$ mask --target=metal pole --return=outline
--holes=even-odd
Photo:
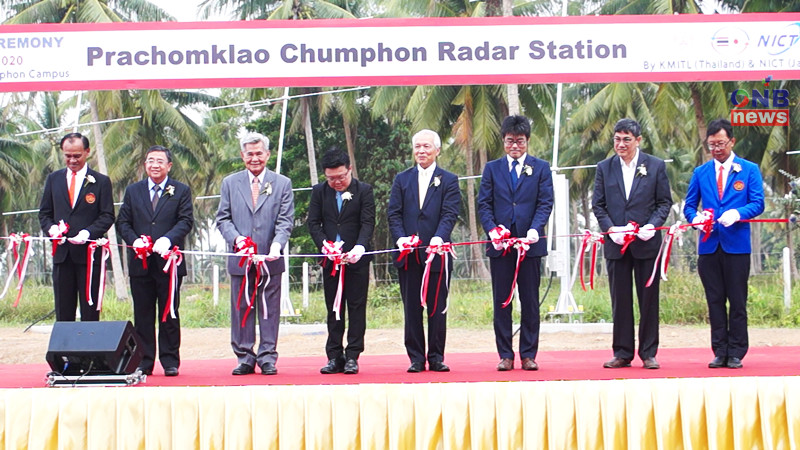
[[[277,153],[277,159],[275,172],[279,174],[281,169],[282,155],[285,133],[287,115],[289,95],[289,87],[285,87],[284,93],[282,99],[283,103],[282,108],[282,114],[281,123],[278,146]]]
[[[303,262],[302,267],[302,299],[303,309],[307,309],[309,304],[309,266],[308,262]]]
[[[216,307],[219,303],[219,266],[215,264],[214,266],[213,264],[212,281],[213,305]]]
[[[789,311],[791,307],[791,263],[790,250],[787,246],[782,249],[782,261],[784,288],[784,304],[786,311]]]

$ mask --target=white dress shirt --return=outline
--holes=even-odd
[[[419,205],[420,209],[422,209],[427,191],[431,183],[432,177],[436,167],[436,163],[434,161],[427,169],[423,169],[420,165],[417,166],[418,172],[419,200]]]
[[[88,169],[88,165],[84,164],[83,168],[80,169],[76,174],[74,192],[74,197],[72,200],[72,205],[73,209],[79,197],[80,190],[84,183]],[[66,174],[66,180],[68,189],[70,184],[72,175],[72,170],[67,167]]]
[[[639,155],[639,150],[637,146],[636,152],[630,162],[630,164],[626,164],[622,158],[620,158],[620,162],[622,171],[626,199],[629,198],[633,182],[636,175],[638,159]]]

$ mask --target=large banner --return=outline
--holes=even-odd
[[[0,25],[0,91],[199,88],[222,87],[326,86],[602,82],[754,80],[770,75],[775,79],[798,78],[800,67],[800,13],[778,13],[772,14],[554,17],[526,18],[396,19],[228,22]]]

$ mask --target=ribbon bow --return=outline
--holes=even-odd
[[[709,213],[709,217],[706,221],[700,222],[703,225],[700,231],[703,235],[701,242],[705,242],[709,238],[714,226],[714,210],[709,208],[703,211]]]
[[[8,249],[11,250],[14,256],[14,263],[6,281],[5,286],[0,298],[4,297],[9,287],[15,273],[18,278],[17,288],[18,292],[15,302],[12,306],[17,307],[21,298],[23,284],[27,269],[28,263],[33,252],[30,248],[31,246],[31,236],[26,233],[12,233],[9,237]],[[22,243],[25,243],[25,249],[20,258],[20,250]],[[21,266],[20,259],[22,260]]]
[[[153,253],[153,242],[151,236],[141,235],[140,238],[145,245],[142,247],[134,247],[135,257],[142,260],[142,266],[144,270],[147,270],[147,260],[149,256]]]
[[[507,307],[511,302],[517,283],[517,281],[520,265],[530,247],[529,239],[521,238],[508,238],[505,243],[507,252],[512,248],[517,249],[517,257],[514,276],[508,297],[502,305],[503,308]]]
[[[248,316],[253,307],[253,301],[257,299],[258,287],[264,284],[268,284],[271,278],[268,267],[266,263],[265,255],[261,255],[257,254],[257,244],[249,237],[245,237],[239,245],[236,255],[241,257],[238,267],[245,267],[244,283],[240,285],[240,288],[237,299],[237,309],[241,309],[241,304],[242,294],[244,293],[247,308],[242,318],[241,326],[244,327]],[[254,266],[255,270],[255,282],[253,288],[251,297],[249,285],[249,272]],[[268,313],[266,305],[266,292],[262,296],[262,308],[264,320],[268,317]],[[262,280],[262,272],[266,277]]]
[[[508,241],[511,237],[511,233],[508,229],[503,226],[497,226],[491,230],[490,230],[488,234],[491,240],[491,242],[495,247],[502,246],[504,250],[502,255],[504,255],[508,252],[512,245],[512,242]]]
[[[168,314],[173,319],[177,319],[175,311],[175,303],[174,299],[178,288],[178,273],[177,269],[183,260],[183,256],[178,246],[174,246],[169,252],[163,255],[163,257],[167,262],[163,268],[163,272],[168,273],[170,281],[169,286],[169,294],[162,317],[162,322],[166,322]]]
[[[669,227],[669,229],[664,239],[661,244],[651,275],[646,284],[646,287],[650,287],[654,280],[656,272],[659,271],[661,280],[667,281],[667,270],[673,244],[677,238],[680,246],[682,242],[681,238],[685,228],[679,220],[678,222]]]
[[[101,247],[101,260],[100,275],[96,310],[101,312],[104,293],[107,261],[110,256],[110,244],[107,238],[100,238],[94,241],[90,241],[87,248],[87,266],[86,291],[87,301],[89,305],[94,305],[91,289],[91,284],[93,276],[93,266],[95,249]]]
[[[61,219],[57,225],[59,233],[58,235],[52,237],[52,256],[55,256],[56,250],[58,245],[63,244],[66,240],[66,235],[69,229],[69,225],[62,220]]]
[[[433,308],[430,313],[430,318],[434,315],[438,305],[438,300],[442,279],[444,273],[445,285],[449,290],[449,256],[457,258],[454,246],[449,241],[440,245],[429,245],[426,250],[427,254],[420,291],[421,305],[423,308],[427,308],[428,285],[432,268],[432,263],[436,255],[442,256],[442,265],[437,282]],[[446,304],[441,314],[446,314],[449,305]]]
[[[620,250],[621,254],[624,254],[629,245],[634,241],[639,231],[639,225],[634,221],[630,221],[629,224],[633,226],[633,229],[625,232],[623,244]]]
[[[415,234],[407,238],[400,244],[401,250],[399,255],[396,261],[402,261],[405,257],[405,269],[407,269],[408,260],[407,257],[412,251],[420,245],[421,241],[419,237]],[[419,262],[419,255],[417,255],[417,262]]]
[[[584,279],[584,256],[591,245],[590,285],[590,289],[594,289],[594,278],[596,265],[597,253],[599,248],[599,244],[604,244],[604,239],[600,233],[585,229],[582,237],[581,250],[579,258],[580,264],[580,278],[582,290],[587,291]]]
[[[345,254],[342,253],[343,241],[338,241],[334,242],[330,241],[324,241],[322,251],[325,256],[333,262],[332,267],[331,276],[335,276],[338,269],[339,273],[339,278],[337,284],[337,289],[332,307],[332,310],[335,314],[336,320],[340,320],[341,308],[343,293],[344,275],[346,264]]]

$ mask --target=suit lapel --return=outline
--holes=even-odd
[[[76,186],[77,190],[77,198],[73,209],[77,209],[78,207],[83,201],[86,194],[85,190],[88,190],[89,182],[89,177],[95,178],[93,174],[94,173],[91,169],[87,168],[87,171],[85,175],[81,186]]]
[[[355,179],[352,179],[350,184],[346,190],[342,192],[342,196],[346,193],[350,192],[352,196],[355,196],[355,192],[358,192],[356,181]],[[346,200],[342,197],[342,203],[341,210],[339,210],[337,216],[340,218],[349,204],[353,200]],[[332,188],[333,192],[334,211],[338,210],[337,200],[336,197],[337,195],[335,190]]]
[[[620,190],[620,194],[622,198],[627,198],[626,195],[624,181],[621,168],[621,161],[619,156],[615,155],[610,161],[610,175],[615,182],[618,186]]]
[[[638,172],[640,166],[644,166],[646,171],[647,165],[647,158],[645,154],[639,149],[639,154],[638,165],[634,169],[634,175],[630,192],[630,194],[627,199],[626,203],[630,201],[633,198],[643,176],[640,176]]]
[[[171,185],[174,193],[175,187],[168,180],[163,191],[160,196],[159,201],[156,207],[156,210],[151,214],[154,219],[162,209],[164,205],[171,197],[168,192]],[[152,207],[148,209],[152,210]],[[147,184],[144,185],[147,186]],[[149,197],[149,192],[148,195]]]
[[[250,183],[250,179],[247,169],[242,172],[242,176],[237,181],[237,188],[242,196],[242,200],[247,204],[251,212],[255,212],[255,209],[253,205],[251,189]]]
[[[508,190],[513,196],[514,192],[513,187],[512,189],[510,174],[508,158],[507,156],[503,156],[501,159],[497,160],[498,164],[497,169],[501,173],[497,176],[504,180],[504,184],[507,186]]]
[[[264,205],[264,204],[268,199],[269,196],[264,192],[268,183],[271,187],[274,182],[274,174],[266,169],[265,168],[261,175],[261,180],[259,188],[259,195],[256,202],[256,205],[253,210],[255,212]],[[250,193],[252,197],[252,190]],[[252,205],[252,198],[251,202]]]

